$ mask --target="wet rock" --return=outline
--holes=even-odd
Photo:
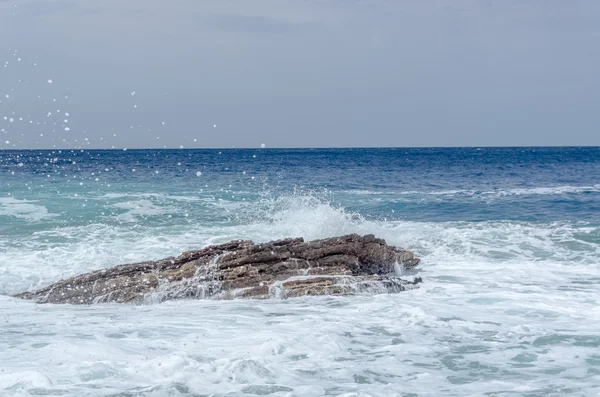
[[[295,297],[309,295],[347,295],[359,293],[393,293],[412,288],[422,280],[418,278],[411,282],[401,279],[397,275],[401,270],[418,266],[419,260],[411,252],[387,245],[385,241],[372,235],[360,236],[355,234],[306,242],[301,238],[287,239],[258,244],[245,240],[236,240],[223,244],[210,246],[201,250],[185,252],[179,256],[160,260],[121,265],[84,274],[63,280],[40,290],[16,295],[21,298],[35,300],[40,303],[90,304],[104,302],[131,302],[160,301],[172,299],[199,298],[225,299],[246,298]]]

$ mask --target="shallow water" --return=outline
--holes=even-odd
[[[0,395],[137,396],[268,395],[272,396],[547,395],[598,395],[600,388],[600,157],[599,148],[445,149],[82,151],[0,151]],[[393,295],[306,298],[264,301],[180,301],[138,306],[106,304],[86,307],[35,304],[8,297],[13,293],[39,288],[64,277],[125,262],[155,259],[235,238],[259,241],[296,236],[311,239],[347,233],[372,233],[418,254],[424,262],[409,274],[423,277],[421,288]]]

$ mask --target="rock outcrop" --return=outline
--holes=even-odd
[[[413,281],[403,280],[396,276],[402,268],[412,268],[420,262],[411,252],[387,245],[385,241],[371,236],[348,235],[306,242],[302,238],[288,239],[259,244],[244,240],[237,240],[199,250],[185,252],[178,257],[118,266],[88,273],[60,281],[41,290],[15,295],[20,298],[33,299],[40,303],[90,304],[104,302],[133,302],[160,301],[172,299],[199,298],[225,299],[244,298],[294,297],[308,295],[347,295],[359,293],[392,293],[411,288],[422,280],[418,277]]]

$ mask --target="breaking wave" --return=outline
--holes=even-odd
[[[96,223],[80,226],[64,226],[32,233],[22,237],[0,240],[0,262],[12,264],[0,269],[0,293],[7,294],[40,287],[64,277],[119,264],[160,258],[234,239],[250,239],[260,242],[287,237],[303,237],[308,240],[352,233],[371,234],[384,238],[391,244],[412,250],[424,259],[423,272],[468,266],[472,275],[478,274],[472,270],[490,271],[500,268],[518,273],[527,269],[525,262],[534,270],[541,262],[546,267],[578,267],[581,277],[593,272],[591,267],[600,255],[600,227],[584,222],[549,222],[543,223],[496,221],[472,222],[419,222],[395,220],[391,221],[367,219],[359,213],[350,211],[317,195],[295,194],[272,198],[264,197],[256,202],[234,203],[235,209],[230,208],[229,221],[208,224],[197,219],[187,224],[159,226],[129,219],[117,224]],[[153,204],[138,200],[120,207],[128,209],[130,217],[142,210],[159,216],[169,211],[154,208]],[[229,206],[228,202],[221,202],[221,206]]]

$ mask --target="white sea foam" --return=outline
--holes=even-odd
[[[600,345],[600,265],[600,227],[580,222],[531,223],[519,222],[396,222],[372,221],[313,196],[292,195],[236,206],[237,219],[231,224],[206,224],[200,220],[184,225],[155,227],[142,223],[61,227],[35,232],[19,241],[0,241],[0,266],[0,292],[5,294],[39,287],[59,278],[120,263],[159,258],[235,238],[249,238],[258,241],[297,235],[310,239],[349,233],[373,233],[393,244],[413,249],[424,261],[415,272],[425,280],[419,289],[392,295],[306,298],[266,301],[180,301],[138,306],[106,304],[88,307],[37,305],[0,295],[0,370],[0,391],[6,395],[59,394],[70,396],[260,395],[281,396],[399,396],[409,394],[461,396],[494,393],[510,395],[593,395],[599,392],[595,371],[600,364],[596,351]]]
[[[162,201],[201,202],[205,202],[209,203],[215,201],[210,196],[188,195],[177,195],[162,193],[107,193],[98,197],[91,197],[88,199],[103,201],[109,199],[109,200],[126,199],[134,199],[138,198],[145,199],[154,199]]]
[[[45,206],[37,204],[37,201],[33,200],[21,200],[8,197],[0,198],[0,217],[2,216],[18,218],[32,222],[55,216],[55,214],[51,214]]]
[[[489,270],[489,263],[499,263],[505,268],[513,263],[544,261],[561,264],[585,266],[595,264],[600,256],[600,228],[582,223],[559,222],[536,224],[522,222],[490,221],[477,223],[461,222],[434,223],[399,221],[371,221],[311,196],[286,196],[247,204],[246,211],[239,211],[239,223],[218,225],[199,222],[169,227],[144,226],[140,223],[118,225],[94,224],[83,226],[60,227],[36,232],[20,241],[0,241],[6,248],[0,252],[0,263],[10,261],[14,266],[0,269],[4,276],[0,278],[0,291],[5,293],[37,287],[63,277],[120,263],[156,259],[185,251],[235,239],[250,239],[259,242],[286,237],[303,237],[308,240],[352,233],[373,234],[384,238],[391,244],[411,249],[435,266],[471,263],[470,268],[480,263]],[[128,211],[123,215],[131,218],[158,215],[173,211],[144,200],[135,200],[113,205]],[[44,271],[40,273],[38,268],[30,264],[43,264]]]
[[[111,205],[114,207],[127,210],[127,212],[117,215],[116,217],[119,221],[130,222],[135,222],[140,218],[170,213],[174,211],[174,209],[162,206],[155,205],[151,200],[133,200],[131,201],[122,202]]]
[[[452,189],[444,190],[422,191],[411,190],[389,191],[355,190],[347,190],[345,193],[370,196],[375,195],[383,195],[436,196],[474,196],[495,197],[516,196],[539,195],[560,195],[569,194],[596,193],[600,192],[600,183],[595,185],[581,186],[563,185],[543,187],[521,188],[501,189],[477,191],[470,189]]]
[[[503,195],[551,195],[570,194],[585,193],[596,192],[600,192],[600,183],[595,185],[585,186],[573,186],[567,185],[547,187],[524,188],[520,188],[510,189],[505,192],[499,191],[498,194]]]

